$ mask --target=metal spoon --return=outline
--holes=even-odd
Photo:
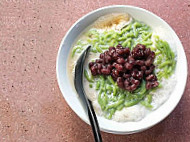
[[[75,67],[75,75],[74,82],[75,88],[80,97],[83,104],[84,108],[88,115],[93,132],[94,136],[95,142],[102,142],[102,140],[97,119],[96,115],[93,108],[90,100],[88,99],[84,90],[83,83],[83,67],[85,59],[89,50],[91,46],[90,46],[88,47],[87,47],[78,60]]]

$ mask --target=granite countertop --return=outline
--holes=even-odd
[[[66,32],[73,23],[82,16],[95,9],[104,6],[116,4],[133,5],[141,7],[151,11],[159,16],[169,23],[176,32],[184,46],[188,61],[190,58],[190,0],[130,0],[41,0],[0,0],[0,142],[89,142],[93,142],[93,136],[90,127],[75,114],[67,104],[62,95],[57,84],[55,68],[56,68],[56,58],[59,45]],[[173,112],[162,122],[150,129],[137,134],[127,135],[115,135],[102,132],[103,141],[106,142],[170,142],[188,142],[190,138],[190,82],[188,75],[187,85],[183,96],[179,104]]]

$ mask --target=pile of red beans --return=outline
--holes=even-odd
[[[146,48],[146,46],[141,44],[137,44],[136,47],[135,46],[131,52],[129,48],[123,48],[119,43],[116,48],[114,47],[110,47],[109,50],[105,51],[105,52],[100,54],[99,59],[96,59],[95,62],[91,62],[89,63],[89,67],[93,76],[100,75],[111,75],[114,81],[115,80],[116,81],[118,86],[123,89],[127,90],[131,92],[137,89],[143,79],[146,80],[146,89],[148,90],[158,86],[159,84],[157,80],[157,77],[153,73],[155,67],[153,64],[155,57],[155,53],[148,48]]]

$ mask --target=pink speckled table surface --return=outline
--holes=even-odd
[[[59,45],[66,32],[73,23],[79,18],[89,12],[100,7],[115,4],[134,5],[144,8],[153,12],[168,22],[176,32],[184,46],[188,61],[190,58],[190,1],[188,0],[108,0],[0,0],[0,142],[89,142],[93,142],[93,137],[90,126],[83,122],[71,109],[67,104],[62,96],[57,83],[55,70],[56,64],[56,58]],[[169,117],[154,127],[141,133],[129,135],[115,135],[102,132],[103,142],[110,142],[186,142],[190,141],[190,79],[188,75],[187,85],[183,96],[179,104]]]

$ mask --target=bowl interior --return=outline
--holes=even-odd
[[[143,119],[137,122],[127,122],[123,123],[115,122],[111,120],[108,120],[102,117],[98,117],[99,124],[102,131],[119,134],[123,134],[132,133],[144,130],[156,124],[162,120],[171,113],[171,112],[176,106],[181,98],[185,87],[187,76],[187,63],[185,54],[181,43],[179,39],[175,33],[169,25],[157,16],[146,10],[139,8],[131,6],[111,6],[107,7],[101,8],[90,13],[80,19],[72,26],[63,39],[60,46],[57,59],[57,63],[56,67],[58,83],[61,91],[65,99],[69,105],[78,116],[87,123],[89,124],[88,118],[81,104],[80,100],[70,84],[66,68],[67,68],[67,61],[69,54],[69,52],[72,47],[73,42],[77,37],[83,30],[97,19],[97,18],[106,14],[117,12],[124,12],[129,13],[132,17],[149,25],[154,29],[155,29],[159,36],[170,44],[171,48],[176,51],[177,55],[176,75],[177,79],[177,83],[172,93],[167,101],[160,107],[156,110],[149,114]]]

